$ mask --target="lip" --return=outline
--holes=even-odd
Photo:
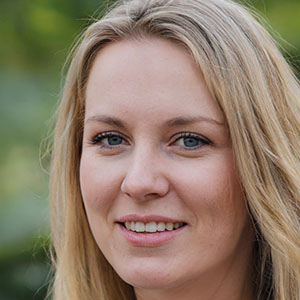
[[[159,246],[175,238],[181,234],[187,227],[187,223],[183,221],[175,219],[156,215],[140,216],[132,214],[123,217],[119,219],[116,223],[120,230],[124,238],[130,243],[137,246],[152,247]],[[178,223],[182,222],[186,224],[186,225],[174,230],[168,231],[149,233],[140,233],[129,230],[121,224],[126,222],[141,222],[145,223],[152,222],[167,222]]]
[[[161,245],[175,238],[185,230],[187,226],[184,226],[177,229],[176,230],[159,232],[151,233],[140,233],[134,232],[129,230],[121,224],[116,224],[118,225],[123,235],[127,241],[135,245],[140,246],[149,247],[153,247]]]

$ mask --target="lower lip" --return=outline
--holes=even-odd
[[[178,236],[186,227],[186,225],[175,230],[151,233],[139,233],[132,231],[128,230],[127,228],[120,224],[118,224],[119,228],[120,228],[122,233],[126,240],[135,245],[142,246],[147,246],[149,247],[154,246],[158,246],[169,241],[170,240]]]

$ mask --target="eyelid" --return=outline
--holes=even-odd
[[[183,132],[175,134],[170,138],[174,140],[170,143],[170,146],[178,146],[178,147],[188,151],[197,150],[205,146],[212,145],[213,143],[207,138],[199,134],[194,133],[190,132]],[[93,145],[97,145],[101,147],[106,148],[115,149],[123,145],[129,144],[128,139],[128,138],[119,132],[115,131],[109,131],[105,132],[101,132],[97,134],[90,139],[90,143]],[[199,145],[198,145],[191,147],[184,146],[175,144],[177,141],[186,137],[194,138],[199,141]],[[104,144],[102,140],[115,136],[122,138],[122,142],[121,144],[113,145],[109,145],[105,143]]]
[[[180,132],[175,134],[171,137],[172,139],[176,138],[176,139],[184,137],[192,137],[199,138],[208,142],[208,143],[212,143],[209,139],[204,136],[203,135],[192,132]]]
[[[198,139],[200,143],[203,143],[200,145],[198,145],[194,147],[188,147],[178,146],[186,150],[196,150],[203,147],[204,146],[213,144],[209,139],[199,134],[194,133],[190,132],[182,132],[171,137],[176,139],[170,144],[173,145],[179,140],[182,138],[189,137],[193,138]]]
[[[120,133],[115,131],[106,131],[108,132],[104,132],[98,133],[90,139],[90,143],[94,145],[101,143],[101,140],[114,136],[116,136],[122,138],[128,145],[127,137]],[[111,148],[115,148],[119,145],[117,145]],[[108,144],[107,146],[109,147]],[[97,140],[98,139],[100,140]]]

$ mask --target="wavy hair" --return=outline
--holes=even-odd
[[[85,107],[85,89],[90,70],[97,53],[108,44],[119,40],[158,37],[184,46],[191,55],[201,71],[212,95],[225,115],[229,130],[238,171],[256,233],[254,270],[255,290],[255,299],[268,300],[300,300],[300,95],[299,82],[269,33],[244,6],[230,0],[129,0],[118,2],[104,17],[96,21],[86,29],[74,48],[58,111],[53,145],[50,184],[50,191],[52,211],[52,237],[54,252],[55,277],[53,287],[54,300],[135,300],[133,288],[120,279],[101,253],[90,231],[82,202],[79,180],[79,171]]]

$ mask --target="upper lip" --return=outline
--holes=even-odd
[[[130,222],[141,222],[145,223],[154,222],[162,222],[181,223],[186,223],[186,222],[180,219],[177,219],[164,216],[156,215],[145,215],[143,216],[135,214],[130,214],[126,215],[117,220],[117,222],[121,223]]]

